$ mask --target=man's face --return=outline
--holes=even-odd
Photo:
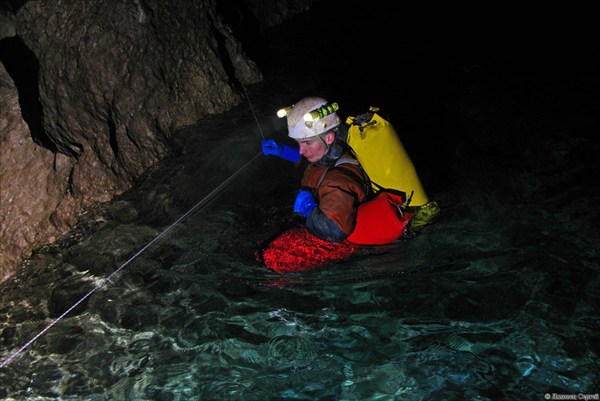
[[[328,134],[316,136],[298,141],[299,145],[299,153],[306,158],[309,162],[313,163],[319,161],[323,157],[326,152],[328,147],[333,141],[334,133],[326,133]]]

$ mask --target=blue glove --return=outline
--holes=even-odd
[[[301,157],[300,153],[298,148],[291,147],[283,144],[280,144],[275,141],[271,139],[266,139],[262,141],[262,150],[263,154],[268,155],[274,155],[284,159],[295,163],[299,161]]]
[[[308,217],[312,211],[318,206],[313,196],[310,191],[306,190],[300,190],[295,200],[294,207],[294,212],[304,216],[304,217]]]

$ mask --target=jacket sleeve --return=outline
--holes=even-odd
[[[318,207],[313,210],[307,219],[306,226],[311,232],[320,238],[333,242],[341,242],[353,231],[356,221],[356,214],[359,203],[365,200],[366,195],[363,189],[364,182],[359,175],[360,173],[351,165],[352,169],[342,168],[341,166],[328,171],[318,189]]]
[[[336,243],[341,242],[348,237],[348,234],[341,230],[339,226],[331,219],[324,214],[318,206],[311,212],[306,221],[306,226],[309,231],[318,237],[324,240]]]

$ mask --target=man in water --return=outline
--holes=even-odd
[[[358,206],[372,196],[371,184],[367,175],[345,141],[347,132],[336,112],[337,105],[319,97],[306,97],[288,108],[280,110],[279,116],[287,116],[288,136],[298,142],[298,148],[279,143],[271,139],[262,140],[262,150],[265,155],[274,155],[295,163],[305,158],[308,163],[301,181],[301,189],[295,199],[294,211],[306,218],[306,228],[319,238],[336,243],[344,240],[354,231]]]

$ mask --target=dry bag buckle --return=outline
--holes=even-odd
[[[361,114],[357,116],[358,117],[352,119],[351,125],[355,125],[358,126],[360,131],[363,132],[366,127],[377,124],[377,122],[373,119],[374,113],[372,112],[366,112],[368,113]]]
[[[401,221],[402,220],[404,219],[404,213],[402,205],[397,204],[395,205],[399,215]]]
[[[408,208],[409,205],[412,199],[414,193],[414,189],[412,192],[411,190],[410,196],[408,196],[406,200],[402,203],[401,207],[404,209]]]

